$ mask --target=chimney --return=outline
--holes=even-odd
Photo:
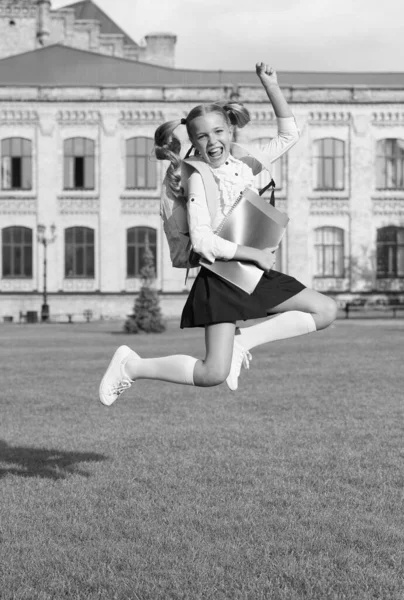
[[[175,66],[175,47],[177,38],[174,34],[163,32],[158,32],[154,33],[150,33],[145,36],[146,44],[145,61],[162,66],[173,67]]]
[[[37,12],[38,16],[37,25],[37,37],[38,41],[41,46],[45,46],[48,42],[50,35],[50,20],[51,0],[37,0]]]

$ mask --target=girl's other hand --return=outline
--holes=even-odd
[[[271,270],[276,260],[275,252],[276,248],[268,248],[261,250],[256,263],[258,267],[267,272]]]
[[[262,62],[256,64],[256,72],[262,83],[262,84],[267,86],[274,85],[278,85],[277,77],[277,73],[273,68]]]

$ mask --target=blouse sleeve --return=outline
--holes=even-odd
[[[237,244],[223,239],[213,232],[211,224],[211,216],[207,204],[204,185],[200,173],[194,172],[189,179],[188,184],[188,195],[187,210],[189,230],[192,247],[194,251],[213,264],[216,259],[229,260],[233,258],[237,249]]]
[[[261,147],[260,151],[268,157],[271,163],[274,162],[290,149],[298,140],[300,136],[300,132],[298,128],[294,117],[278,117],[277,120],[278,131],[277,136],[272,139],[266,144]],[[262,169],[261,163],[255,159],[251,159],[250,166],[252,168],[254,175],[258,174]]]

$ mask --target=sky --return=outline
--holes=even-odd
[[[92,0],[138,43],[147,33],[159,31],[171,32],[177,35],[176,58],[176,67],[181,68],[237,70],[253,70],[257,61],[264,61],[280,71],[404,71],[404,0],[277,0],[148,0]],[[53,9],[72,4],[70,0],[52,0]]]

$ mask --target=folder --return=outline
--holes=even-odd
[[[240,245],[253,247],[259,249],[278,246],[285,232],[286,226],[289,220],[288,216],[278,210],[249,188],[246,188],[233,205],[215,233],[224,239]],[[212,264],[202,257],[200,265],[240,288],[249,294],[254,291],[263,274],[263,270],[254,264],[246,262],[217,260]]]

